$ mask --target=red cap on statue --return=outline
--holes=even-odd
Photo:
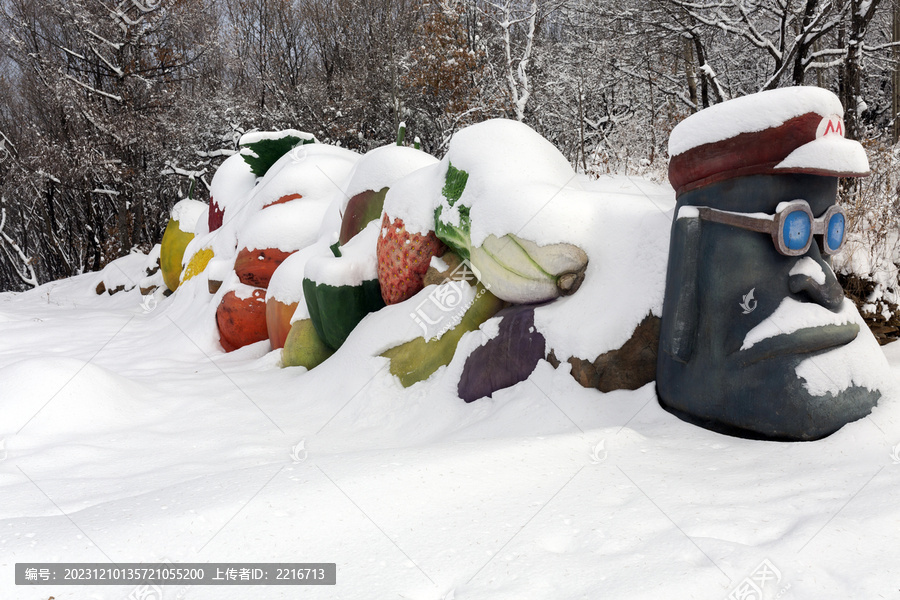
[[[843,110],[837,97],[830,91],[814,87],[795,87],[772,90],[724,102],[692,115],[674,128],[669,140],[669,179],[678,195],[717,182],[741,176],[765,174],[800,173],[839,177],[858,177],[870,174],[865,152],[860,143],[844,138]]]

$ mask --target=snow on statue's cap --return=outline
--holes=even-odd
[[[844,138],[843,109],[837,97],[828,90],[815,87],[792,87],[761,92],[724,102],[696,113],[678,124],[671,133],[669,143],[669,180],[679,194],[730,178],[761,174],[802,173],[840,177],[856,177],[868,175],[869,167],[864,149],[858,142]]]

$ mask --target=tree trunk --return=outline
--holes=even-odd
[[[892,143],[895,144],[900,140],[900,123],[898,123],[898,114],[900,114],[900,47],[895,45],[891,50],[894,64],[892,76],[892,113],[891,117],[892,129]],[[897,44],[900,40],[900,3],[895,1],[892,7],[892,43]]]
[[[684,48],[683,53],[685,65],[685,74],[689,93],[689,97],[696,110],[698,104],[697,87],[697,76],[694,61],[694,54],[691,40],[686,39],[683,44]]]
[[[861,109],[862,101],[861,94],[862,48],[865,35],[869,24],[881,0],[850,0],[849,30],[847,40],[847,58],[843,71],[843,93],[841,98],[844,103],[845,113],[845,133],[848,138],[859,140],[863,133]]]
[[[709,87],[708,78],[706,72],[702,72],[700,76],[701,90],[701,99],[702,103],[701,108],[707,108],[710,106],[709,101]],[[694,45],[697,55],[697,61],[701,68],[705,65],[705,55],[703,49],[702,43],[699,37],[695,36],[693,38]]]
[[[798,49],[795,56],[792,76],[793,84],[799,86],[804,84],[805,74],[805,70],[804,63],[809,52],[810,46],[808,38],[798,40]],[[802,24],[802,29],[806,29],[810,24],[817,8],[818,0],[807,0],[803,15]]]

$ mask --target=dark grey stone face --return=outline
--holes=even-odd
[[[770,235],[693,217],[677,219],[673,222],[657,369],[657,388],[661,406],[686,420],[717,431],[747,437],[784,440],[810,440],[827,436],[845,424],[869,414],[880,394],[855,385],[834,395],[810,396],[795,370],[803,360],[852,342],[860,332],[857,323],[813,326],[768,337],[741,351],[748,332],[772,315],[786,297],[798,301],[814,323],[823,323],[821,307],[836,314],[845,299],[827,258],[822,255],[816,239],[805,255],[792,257],[779,254]],[[729,180],[683,194],[676,206],[705,206],[732,212],[774,214],[779,203],[800,199],[807,200],[814,216],[819,217],[836,202],[837,178],[793,174],[750,176]],[[824,284],[804,274],[789,274],[801,259],[810,258],[825,272]],[[753,289],[753,299],[747,302],[747,294]]]

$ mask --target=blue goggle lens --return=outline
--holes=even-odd
[[[810,238],[811,232],[811,222],[808,215],[803,210],[796,210],[787,215],[784,221],[783,228],[783,236],[784,242],[788,249],[795,251],[799,251],[805,248]],[[843,226],[841,223],[841,238],[843,235]]]
[[[843,214],[837,213],[832,216],[827,223],[825,235],[826,236],[827,248],[831,251],[835,251],[840,248],[844,240],[845,228],[845,220]]]

